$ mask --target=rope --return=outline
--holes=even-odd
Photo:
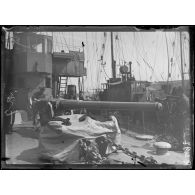
[[[106,69],[102,66],[103,69],[105,74],[109,80],[109,77],[105,70]]]

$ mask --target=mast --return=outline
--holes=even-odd
[[[182,84],[182,88],[184,92],[184,79],[183,66],[183,57],[182,53],[183,55],[182,50],[182,32],[180,32],[180,45],[181,59],[181,72]]]
[[[113,32],[111,32],[111,58],[112,72],[112,77],[115,78],[116,78],[116,67],[114,59],[113,45]]]

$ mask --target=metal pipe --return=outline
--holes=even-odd
[[[139,111],[154,111],[159,108],[162,107],[162,104],[158,103],[140,102],[119,102],[101,101],[86,101],[68,100],[56,100],[57,104],[58,107],[62,107],[71,109],[76,108],[96,109],[101,110],[99,109],[108,110],[122,110]]]

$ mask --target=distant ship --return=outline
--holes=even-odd
[[[129,62],[127,67],[127,63],[122,66],[121,65],[119,70],[121,75],[121,78],[117,78],[116,75],[116,61],[114,60],[113,43],[113,32],[111,32],[111,56],[112,74],[112,78],[106,81],[108,82],[101,85],[103,85],[103,90],[99,92],[99,97],[101,101],[112,101],[127,102],[136,101],[136,102],[144,100],[144,96],[146,91],[146,87],[148,87],[149,86],[151,82],[145,81],[136,81],[134,76],[132,74],[131,68],[132,62]]]

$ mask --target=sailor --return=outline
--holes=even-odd
[[[45,88],[44,87],[40,87],[39,90],[38,92],[37,90],[37,92],[33,94],[32,99],[32,101],[36,101],[42,98],[45,98],[45,93],[44,95]]]
[[[45,98],[45,94],[44,93],[45,89],[44,87],[40,87],[38,92],[37,92],[33,94],[31,99],[30,100],[32,110],[33,114],[33,125],[36,125],[36,118],[38,114],[38,111],[36,103],[38,101],[41,99],[44,99]]]

